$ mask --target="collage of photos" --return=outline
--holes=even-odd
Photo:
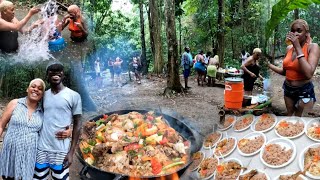
[[[193,180],[307,180],[320,179],[320,81],[319,50],[320,24],[320,2],[316,0],[275,0],[52,0],[0,0],[0,180]]]

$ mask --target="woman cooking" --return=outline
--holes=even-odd
[[[319,48],[318,44],[312,42],[309,31],[309,27],[306,21],[301,19],[296,19],[291,25],[291,30],[286,36],[286,41],[289,45],[288,44],[286,55],[283,61],[283,67],[281,68],[271,64],[268,65],[270,69],[277,73],[286,77],[286,78],[283,84],[284,94],[284,100],[286,105],[288,116],[302,116],[304,109],[311,109],[313,106],[316,100],[314,91],[314,87],[311,81],[312,78],[319,60]]]
[[[252,95],[253,88],[255,80],[259,77],[262,79],[263,79],[261,75],[259,74],[260,68],[258,62],[260,59],[261,53],[262,53],[261,49],[257,48],[256,47],[253,51],[253,55],[249,57],[245,60],[244,64],[241,65],[241,67],[244,71],[244,73],[242,77],[244,80],[244,86],[245,94],[248,95]]]

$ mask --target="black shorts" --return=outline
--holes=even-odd
[[[314,86],[312,82],[309,82],[303,85],[304,86],[297,87],[291,86],[286,83],[286,81],[285,81],[282,88],[284,89],[284,96],[288,97],[294,101],[294,104],[296,104],[300,99],[307,98],[313,99],[313,103],[314,101],[315,103],[316,99],[314,91]]]
[[[247,91],[253,91],[254,83],[257,78],[252,78],[250,75],[246,74],[245,74],[241,77],[243,77],[244,83],[244,90]]]
[[[74,37],[70,36],[70,39],[71,37],[72,41],[77,42],[84,42],[87,38],[87,36],[78,37]]]

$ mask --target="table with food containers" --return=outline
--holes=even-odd
[[[213,128],[213,132],[207,135],[204,139],[203,145],[200,151],[191,156],[194,160],[185,173],[185,177],[189,177],[192,179],[263,179],[271,180],[284,179],[320,179],[320,122],[318,118],[302,117],[303,118],[295,117],[276,116],[272,114],[264,114],[260,116],[254,116],[250,114],[239,116],[235,116],[227,115],[223,125],[219,125],[219,128]]]

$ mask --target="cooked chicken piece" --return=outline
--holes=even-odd
[[[178,134],[171,131],[167,130],[164,136],[165,137],[167,138],[170,143],[177,143],[179,140],[179,135]]]
[[[102,156],[105,152],[109,151],[110,147],[107,143],[100,143],[102,144],[95,145],[92,151],[92,153],[94,157],[98,157]]]
[[[167,156],[162,148],[162,146],[156,146],[155,150],[154,153],[155,151],[155,156],[153,156],[161,162],[166,162],[170,160],[168,156]]]
[[[96,127],[96,123],[94,122],[89,121],[87,122],[86,122],[83,128],[83,133],[86,134],[90,139],[92,135],[93,136],[94,136],[96,131],[95,129]]]
[[[112,153],[115,153],[119,151],[123,151],[123,148],[125,145],[121,143],[113,143],[111,150]]]
[[[123,136],[127,134],[121,129],[116,127],[112,127],[112,129],[111,130],[107,130],[105,134],[105,137],[107,141],[116,142],[118,142],[119,139],[122,139]]]
[[[167,156],[171,158],[174,158],[179,157],[179,153],[175,150],[169,147],[165,147],[167,146],[163,147],[163,149],[166,155]]]
[[[123,123],[122,126],[123,124],[123,129],[126,130],[130,130],[134,129],[134,124],[132,120],[128,119],[126,119],[126,121],[125,119]]]
[[[279,176],[279,180],[302,180],[302,178],[298,176],[303,173],[300,171],[296,173],[291,175],[281,175]]]
[[[240,176],[239,179],[240,180],[249,180],[255,175],[259,172],[258,171],[254,169],[255,170],[251,170],[250,172]]]
[[[83,132],[80,136],[80,140],[82,141],[89,142],[87,141],[91,138],[90,137],[88,134],[84,133]]]
[[[117,120],[119,115],[117,114],[113,114],[109,116],[108,119],[110,119],[109,122],[115,122],[113,121]]]
[[[151,157],[155,156],[156,152],[155,150],[147,150],[146,153],[147,156]]]

